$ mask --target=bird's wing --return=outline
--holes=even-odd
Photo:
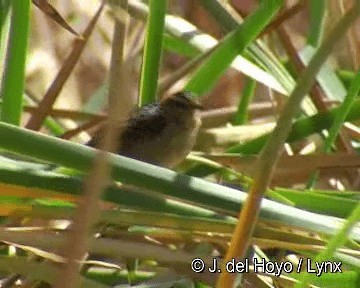
[[[125,129],[122,134],[121,141],[123,145],[129,145],[143,141],[153,139],[160,136],[162,132],[166,126],[166,120],[163,114],[160,109],[161,109],[158,104],[151,104],[143,107],[139,110],[137,114],[133,115],[129,120]]]

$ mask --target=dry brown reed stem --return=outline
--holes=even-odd
[[[109,118],[108,125],[106,125],[104,138],[100,142],[100,148],[89,175],[85,179],[83,188],[84,194],[78,206],[71,233],[68,238],[67,257],[68,260],[58,281],[56,287],[63,287],[63,282],[67,283],[67,288],[73,288],[78,287],[79,279],[80,260],[84,257],[89,245],[89,237],[92,225],[98,220],[100,214],[99,201],[101,194],[110,181],[110,167],[107,161],[107,152],[115,152],[116,150],[118,137],[120,132],[117,128],[121,113],[119,113],[122,107],[119,95],[119,84],[122,90],[125,98],[128,94],[124,86],[121,86],[127,78],[124,74],[123,57],[127,27],[127,21],[123,22],[116,21],[113,34],[112,55],[110,69],[109,94],[108,96],[109,102]],[[118,3],[125,11],[127,7],[127,0],[123,0]]]
[[[258,162],[253,184],[245,203],[240,212],[239,219],[234,232],[233,237],[226,256],[223,261],[223,265],[233,259],[243,259],[249,246],[254,229],[257,222],[262,200],[271,180],[288,135],[291,129],[293,119],[300,109],[300,104],[313,85],[317,74],[341,36],[345,34],[347,30],[360,13],[360,3],[355,1],[354,5],[334,27],[320,46],[315,54],[312,58],[306,70],[301,75],[280,116],[276,127],[266,143],[262,151]],[[220,275],[217,283],[217,287],[233,287],[236,274],[226,272],[225,266],[223,266],[223,271]]]
[[[60,93],[65,83],[69,77],[80,57],[87,41],[92,33],[93,30],[102,10],[103,5],[102,3],[101,7],[93,17],[84,31],[81,38],[76,38],[74,42],[73,49],[65,60],[61,68],[56,77],[48,89],[43,98],[39,103],[37,111],[31,117],[25,127],[32,130],[39,130],[52,107]]]

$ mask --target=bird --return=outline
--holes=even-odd
[[[161,101],[145,105],[134,112],[125,123],[121,131],[117,152],[120,155],[170,169],[182,162],[195,145],[198,133],[201,123],[200,112],[203,108],[194,93],[185,91],[180,91],[166,98]],[[86,145],[96,148],[103,134],[101,128]]]

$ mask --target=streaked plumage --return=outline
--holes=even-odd
[[[201,122],[199,112],[202,107],[190,92],[180,92],[170,97],[165,99],[159,103],[155,103],[146,105],[133,114],[128,121],[121,135],[119,143],[119,154],[132,158],[157,165],[170,168],[175,166],[181,162],[191,150],[194,146]],[[100,133],[91,140],[87,145],[96,146]]]

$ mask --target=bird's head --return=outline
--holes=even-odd
[[[173,111],[174,113],[178,112],[183,113],[188,112],[192,112],[196,110],[200,110],[204,108],[203,107],[194,94],[190,92],[188,92],[182,91],[184,92],[179,92],[163,100],[160,104],[162,108],[167,110],[168,111]]]

